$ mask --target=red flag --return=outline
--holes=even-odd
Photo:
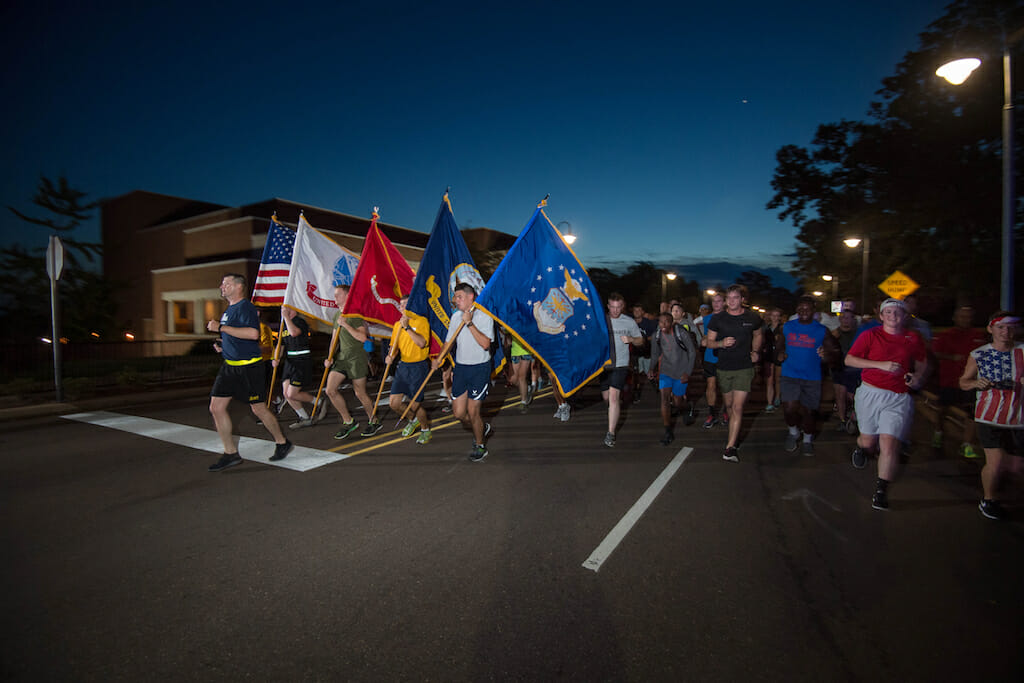
[[[355,273],[343,314],[347,316],[358,316],[367,321],[390,327],[400,319],[399,299],[410,294],[415,274],[400,253],[377,226],[378,214],[374,211],[357,269]]]

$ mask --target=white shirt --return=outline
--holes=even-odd
[[[491,358],[490,348],[482,348],[468,326],[464,326],[456,341],[455,362],[461,365],[474,365],[489,362]],[[473,310],[472,324],[482,333],[492,340],[494,339],[493,328],[493,319],[478,309]],[[446,343],[455,336],[455,332],[463,320],[463,312],[456,310],[450,320],[446,339]]]

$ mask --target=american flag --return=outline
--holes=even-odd
[[[979,376],[992,380],[993,388],[978,391],[975,412],[976,421],[1002,426],[1016,427],[1024,423],[1024,398],[1021,384],[1024,379],[1024,346],[1019,345],[1008,351],[999,351],[989,344],[971,352],[978,364]]]
[[[277,221],[274,215],[271,222],[257,277],[253,288],[252,303],[258,306],[279,306],[283,304],[292,260],[295,241],[295,233]]]

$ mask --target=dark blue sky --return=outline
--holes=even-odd
[[[0,8],[5,91],[4,163],[0,192],[2,203],[26,209],[40,174],[65,176],[95,199],[141,189],[227,204],[254,202],[276,196],[365,217],[377,205],[385,222],[429,231],[443,191],[450,184],[456,222],[518,233],[541,197],[550,192],[548,215],[556,223],[567,219],[580,237],[576,251],[588,267],[641,259],[680,264],[696,260],[732,260],[758,266],[787,265],[795,231],[766,210],[776,149],[787,143],[808,144],[818,123],[863,117],[874,93],[929,22],[943,15],[943,1],[910,0],[846,3],[800,2],[662,3],[398,3],[394,2],[286,3],[98,3],[12,1]],[[12,215],[1,222],[3,242],[25,238]]]

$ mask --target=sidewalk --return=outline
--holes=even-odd
[[[119,393],[71,401],[58,402],[53,400],[0,408],[0,423],[44,417],[56,416],[88,411],[116,409],[125,406],[136,406],[183,399],[208,397],[210,388],[208,384],[181,388],[157,388],[127,393]]]

